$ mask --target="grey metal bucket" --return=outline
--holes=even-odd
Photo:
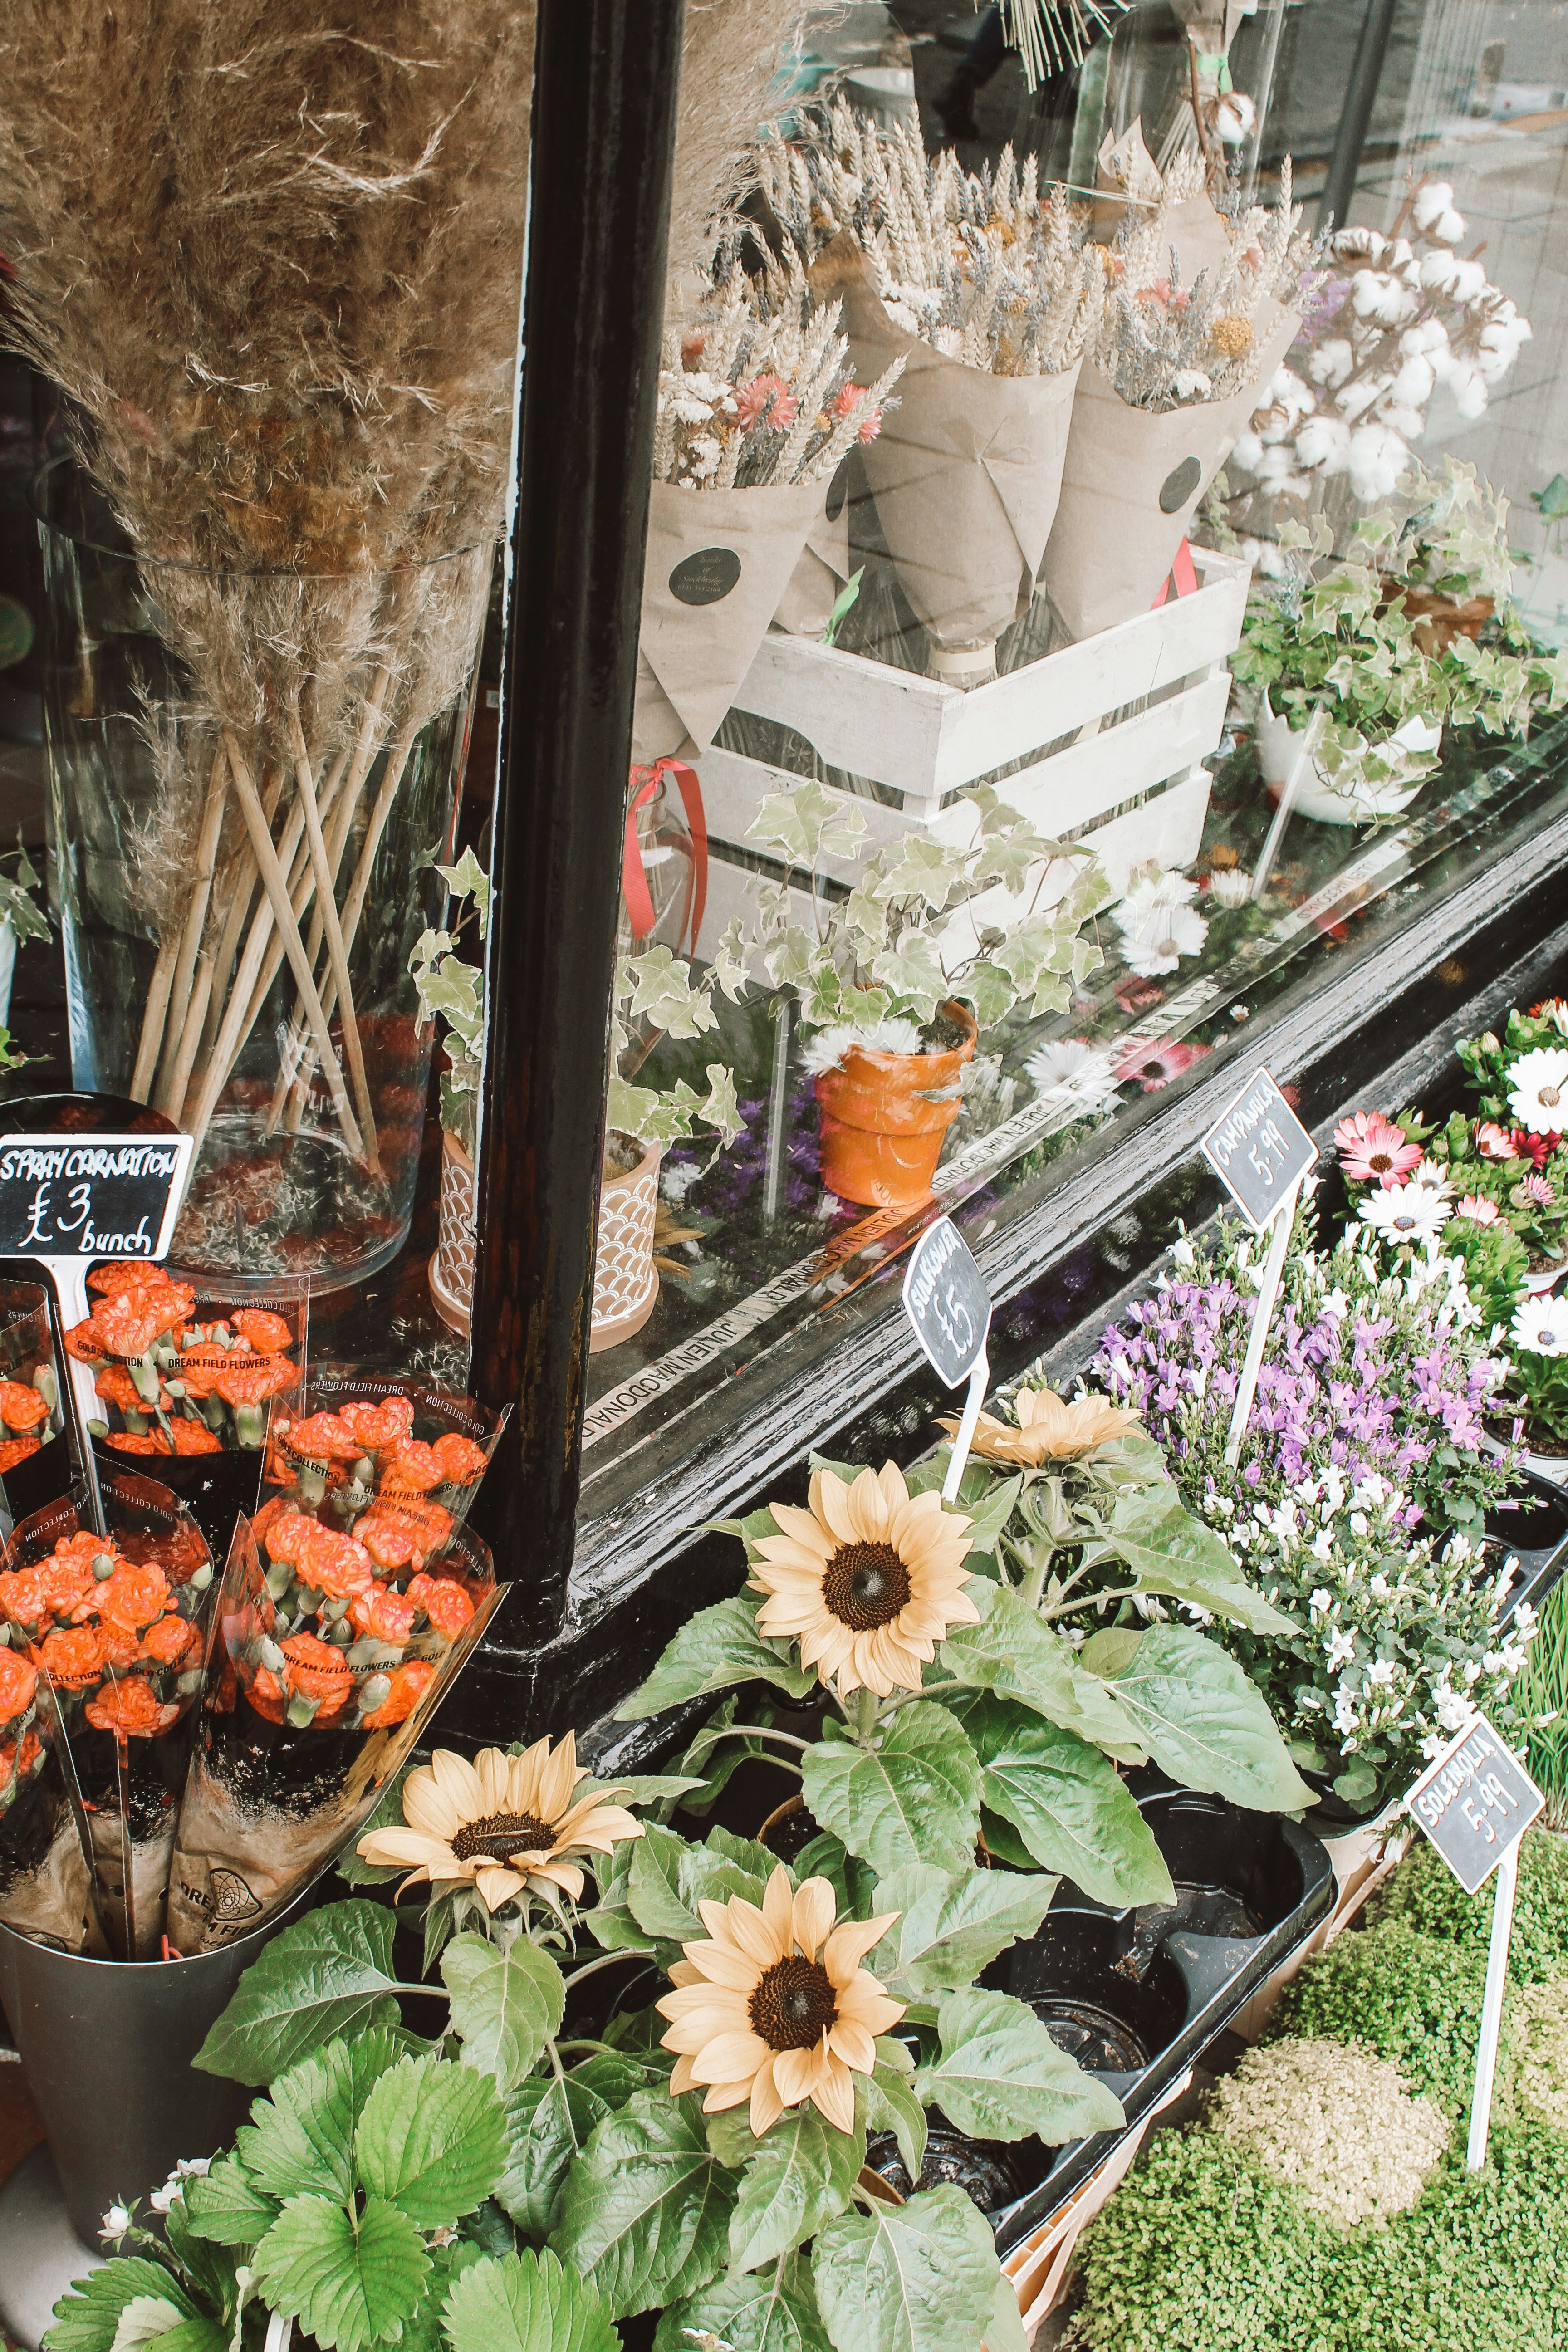
[[[252,1933],[221,1948],[174,1962],[125,1963],[69,1955],[36,1943],[0,1924],[0,1996],[57,2168],[66,2210],[78,2237],[96,2244],[103,2213],[115,2201],[130,2202],[162,2185],[179,2159],[212,2155],[229,2140],[257,2094],[245,2086],[192,2067],[191,2061],[263,1946],[305,1907],[310,1887]]]

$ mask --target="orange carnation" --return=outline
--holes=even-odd
[[[93,1591],[85,1595],[72,1613],[74,1622],[79,1622],[95,1611],[101,1622],[135,1633],[162,1615],[169,1601],[170,1588],[163,1570],[153,1562],[139,1566],[124,1560]]]
[[[187,1456],[222,1453],[224,1449],[220,1437],[201,1421],[190,1416],[180,1415],[173,1418],[169,1426],[175,1455]]]
[[[34,1435],[0,1441],[0,1475],[42,1449],[42,1441]]]
[[[122,1744],[131,1737],[153,1738],[169,1728],[180,1716],[178,1704],[159,1702],[145,1678],[134,1675],[108,1685],[84,1707],[88,1721],[100,1729],[113,1733]]]
[[[44,1399],[35,1388],[6,1379],[0,1379],[0,1419],[14,1435],[23,1435],[33,1432],[48,1417],[48,1408]]]
[[[279,1356],[259,1357],[237,1354],[229,1356],[223,1368],[216,1372],[212,1382],[221,1399],[232,1407],[254,1406],[287,1391],[296,1383],[300,1374],[292,1362]]]
[[[37,1651],[37,1663],[54,1683],[65,1689],[79,1689],[96,1682],[105,1662],[110,1641],[100,1626],[84,1626],[70,1628],[57,1627],[46,1634]]]
[[[448,1640],[455,1639],[474,1615],[474,1604],[465,1588],[454,1580],[420,1573],[416,1575],[408,1585],[406,1598],[424,1609],[434,1629]]]
[[[431,1451],[441,1468],[443,1479],[455,1485],[467,1486],[481,1479],[488,1465],[488,1458],[483,1448],[473,1441],[457,1433],[447,1433],[435,1441]]]
[[[142,1640],[141,1655],[165,1665],[174,1665],[200,1641],[199,1629],[174,1611],[161,1617],[148,1628]]]
[[[34,1700],[37,1680],[37,1669],[27,1659],[7,1647],[0,1650],[0,1722],[8,1722],[23,1713]]]
[[[353,1538],[309,1521],[310,1535],[301,1540],[296,1558],[300,1577],[311,1587],[334,1598],[344,1598],[365,1591],[374,1580],[374,1570],[364,1549]]]
[[[322,1411],[288,1426],[279,1433],[289,1448],[298,1455],[313,1462],[348,1462],[358,1458],[364,1448],[338,1415]]]
[[[431,1445],[406,1436],[397,1443],[385,1467],[383,1486],[384,1492],[422,1495],[442,1483],[446,1475],[440,1458]]]
[[[120,1452],[144,1456],[171,1454],[174,1450],[169,1440],[160,1430],[144,1433],[111,1433],[104,1442]]]
[[[377,1583],[353,1599],[349,1614],[353,1624],[363,1633],[379,1641],[401,1647],[407,1640],[419,1607],[411,1596],[405,1596],[385,1586]]]
[[[375,1405],[362,1402],[351,1402],[341,1409],[338,1418],[354,1435],[363,1451],[374,1452],[397,1444],[411,1433],[414,1416],[413,1403],[405,1396],[396,1393]]]
[[[269,1310],[247,1307],[239,1309],[232,1318],[234,1327],[247,1341],[253,1351],[260,1355],[274,1355],[293,1345],[293,1336],[286,1318]]]
[[[384,1728],[403,1723],[415,1709],[437,1670],[430,1661],[414,1660],[398,1665],[391,1672],[389,1695],[380,1707],[363,1717],[363,1721],[367,1727]]]
[[[281,1645],[289,1665],[289,1686],[302,1696],[318,1700],[318,1714],[324,1716],[340,1712],[353,1695],[353,1676],[340,1649],[312,1634],[303,1632],[293,1634]]]

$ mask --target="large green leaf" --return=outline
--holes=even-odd
[[[908,1864],[922,1861],[947,1871],[962,1870],[973,1858],[979,1828],[980,1772],[972,1747],[957,1720],[939,1705],[921,1702],[903,1707],[876,1749],[861,1748],[828,1721],[824,1737],[803,1756],[803,1791],[806,1805],[822,1827],[837,1836],[851,1853],[864,1856],[882,1877]]]
[[[619,2352],[620,2340],[605,2305],[593,2285],[546,2251],[485,2260],[466,2269],[453,2284],[446,2302],[445,2332],[452,2352]]]
[[[312,2049],[336,2038],[399,2024],[392,1948],[395,1920],[390,1908],[357,1898],[325,1906],[283,1930],[242,1976],[233,1999],[207,2035],[193,2063],[205,2070],[251,2084],[268,2084]]]
[[[1045,2026],[1025,2003],[1001,1992],[973,1989],[952,1995],[939,2007],[940,2059],[921,2067],[915,2078],[918,2093],[928,2104],[940,2105],[960,2130],[976,2138],[1010,2141],[1034,2135],[1051,2145],[1123,2126],[1124,2113],[1115,2096],[1058,2047]]]
[[[568,2174],[553,2250],[595,2281],[618,2319],[676,2300],[699,2289],[725,2264],[729,2218],[737,2196],[734,2178],[710,2148],[698,2100],[693,2095],[673,2100],[662,2090],[639,2094],[620,2112],[601,2123]]]
[[[1179,1783],[1217,1793],[1247,1809],[1295,1812],[1317,1801],[1293,1766],[1265,1700],[1240,1665],[1215,1643],[1190,1628],[1154,1626],[1131,1640],[1121,1629],[1092,1637],[1080,1655],[1089,1672],[1109,1674],[1120,1705],[1163,1769]]]
[[[922,2168],[927,2140],[927,2122],[924,2107],[915,2089],[913,2061],[902,2043],[888,2036],[877,2042],[877,2063],[870,2077],[856,2075],[856,2089],[868,2134],[892,2133],[911,2181],[918,2181]]]
[[[1100,1748],[1014,1702],[985,1694],[958,1709],[982,1766],[983,1803],[1016,1830],[1030,1857],[1044,1869],[1059,1872],[1097,1900],[1118,1906],[1174,1901],[1169,1872],[1145,1821],[1115,1768]]]
[[[618,1719],[632,1720],[650,1716],[700,1696],[762,1677],[796,1698],[805,1696],[818,1684],[815,1669],[804,1669],[792,1662],[788,1644],[773,1642],[757,1632],[754,1618],[762,1601],[741,1594],[696,1614],[675,1634],[648,1679],[617,1709]]]
[[[744,2162],[736,2207],[729,2224],[729,2257],[732,2270],[755,2271],[816,2234],[825,2222],[847,2208],[864,2160],[864,2134],[839,2131],[808,2100],[784,2114],[759,2143],[752,2135],[747,2110],[742,2106],[710,2119],[710,2140],[722,2158],[732,2162],[738,2153]]]
[[[1019,2309],[1017,2290],[1010,2278],[1004,2275],[997,2280],[992,2313],[987,2320],[984,2337],[985,2352],[1030,2352],[1029,2341],[1026,2336]]]
[[[503,2093],[527,2078],[561,2025],[565,1998],[564,1979],[554,1959],[525,1937],[518,1937],[504,1954],[482,1937],[468,1933],[456,1937],[442,1955],[441,1972],[451,1997],[451,2025],[462,2040],[462,2063],[493,2077]]]
[[[811,2276],[804,2255],[759,2273],[730,2273],[661,2315],[654,2342],[654,2352],[695,2352],[696,2343],[706,2337],[731,2347],[731,2352],[832,2352],[818,2313]]]
[[[1082,1671],[1074,1652],[1012,1588],[975,1583],[971,1592],[984,1613],[980,1624],[962,1627],[949,1636],[939,1655],[942,1669],[974,1688],[991,1690],[1012,1698],[1126,1762],[1144,1759],[1136,1729],[1100,1680]]]
[[[1218,1534],[1186,1510],[1173,1485],[1120,1494],[1103,1529],[1103,1540],[1085,1549],[1085,1562],[1117,1556],[1131,1568],[1142,1591],[1187,1602],[1260,1633],[1289,1635],[1299,1630],[1247,1581],[1237,1559]]]
[[[232,2247],[251,2247],[264,2235],[277,2216],[279,2204],[255,2187],[238,2158],[230,2155],[213,2161],[206,2175],[186,2179],[183,2197],[188,2226],[195,2235],[210,2243]]]
[[[918,2194],[903,2206],[846,2213],[828,2225],[816,2243],[813,2269],[818,2305],[835,2352],[977,2352],[994,2304],[999,2266],[991,2230],[965,2193],[955,2186],[946,2185]]]
[[[912,2001],[968,1984],[1016,1940],[1037,1933],[1057,1886],[1056,1878],[974,1868],[950,1874],[916,1863],[895,1872],[879,1882],[875,1901],[879,1911],[897,1911],[900,1916],[872,1957],[891,1997]]]
[[[422,2231],[447,2227],[483,2203],[501,2176],[507,2158],[505,2118],[496,2086],[488,2075],[431,2057],[405,2059],[377,2080],[366,2100],[355,2139],[355,2162],[360,2179],[372,2194],[399,2207]]]
[[[256,2251],[252,2267],[269,2308],[300,2321],[326,2352],[357,2352],[384,2338],[396,2336],[419,2304],[431,2264],[414,2221],[396,2208],[372,2196],[354,2222],[342,2205],[310,2195],[290,2200]]]
[[[646,2084],[642,2066],[608,2053],[599,2053],[562,2078],[534,2079],[521,2084],[504,2103],[510,2151],[507,2166],[493,2194],[528,2239],[542,2243],[560,2220],[563,2191],[569,2165],[584,2147],[594,2129]]]
[[[54,2307],[54,2320],[47,2337],[51,2352],[110,2352],[122,2312],[136,2300],[163,2298],[184,2317],[197,2317],[197,2307],[173,2273],[158,2263],[138,2256],[111,2260],[77,2282]]]
[[[353,2154],[355,2130],[372,2087],[403,2055],[397,2037],[383,2029],[347,2041],[337,2040],[275,2081],[268,2099],[255,2102],[252,2124],[237,2132],[236,2151],[254,2187],[276,2200],[312,2192],[347,2202],[353,2186]]]

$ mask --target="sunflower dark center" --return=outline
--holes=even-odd
[[[908,1568],[897,1550],[890,1544],[860,1542],[841,1546],[827,1564],[823,1581],[823,1598],[829,1611],[855,1632],[874,1630],[892,1622],[910,1600],[911,1589]]]
[[[774,2052],[814,2047],[837,2017],[837,1997],[824,1967],[795,1953],[766,1969],[751,1996],[748,2009],[752,2028],[762,2040]]]
[[[546,1852],[555,1843],[552,1827],[536,1816],[524,1813],[482,1817],[464,1825],[451,1839],[452,1854],[460,1861],[483,1857],[501,1861],[519,1852]]]

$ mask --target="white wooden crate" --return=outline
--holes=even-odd
[[[770,632],[735,697],[734,710],[790,727],[812,745],[825,765],[889,789],[892,803],[843,793],[866,821],[862,856],[916,829],[963,846],[972,839],[978,815],[963,790],[1014,760],[1027,763],[995,785],[1044,834],[1092,845],[1120,890],[1130,866],[1155,855],[1167,864],[1188,864],[1200,845],[1209,780],[1201,763],[1219,744],[1231,686],[1226,659],[1239,639],[1250,571],[1243,561],[1194,548],[1197,592],[970,691],[781,632]],[[799,775],[714,745],[700,761],[710,835],[716,845],[743,845],[763,797],[799,783]],[[819,871],[837,881],[853,882],[859,859],[823,859]],[[718,935],[708,922],[702,950]]]

